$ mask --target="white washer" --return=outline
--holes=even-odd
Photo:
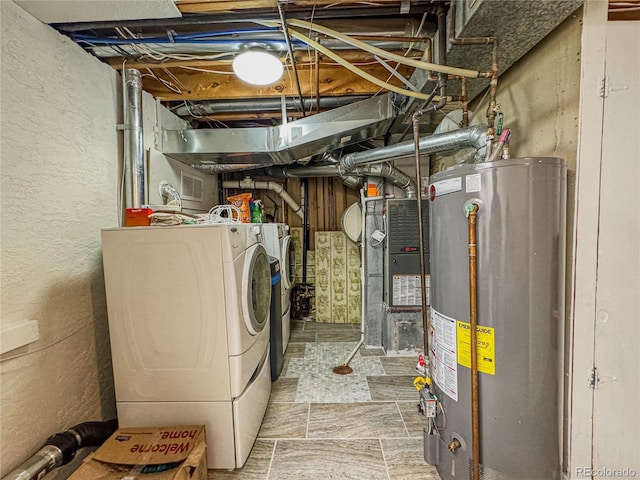
[[[290,336],[290,304],[291,291],[294,285],[295,265],[295,251],[293,242],[289,232],[289,225],[282,223],[270,223],[268,224],[263,224],[264,232],[264,245],[268,254],[279,259],[282,277],[281,290],[282,326],[283,352],[286,351]]]
[[[118,418],[121,426],[185,424],[206,424],[209,468],[239,468],[245,463],[259,431],[271,391],[269,352],[270,271],[266,252],[261,243],[261,227],[257,225],[232,224],[164,227],[134,227],[102,230],[103,254]]]
[[[293,240],[289,232],[289,226],[285,224],[279,224],[279,234],[281,258],[282,282],[281,294],[282,298],[283,326],[283,346],[286,351],[290,336],[291,297],[292,290],[295,285],[296,254]]]

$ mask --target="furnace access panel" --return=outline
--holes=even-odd
[[[413,307],[422,307],[420,272],[419,243],[419,228],[418,207],[416,199],[391,199],[386,201],[385,271],[385,302],[390,308]],[[427,303],[429,303],[429,207],[428,199],[423,199],[422,204],[425,269],[427,290]]]

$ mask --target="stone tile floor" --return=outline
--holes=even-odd
[[[440,480],[435,469],[425,463],[422,457],[422,437],[423,417],[416,412],[418,397],[413,384],[416,359],[412,357],[385,357],[381,349],[369,350],[361,348],[350,363],[354,373],[347,375],[333,374],[332,367],[343,363],[357,344],[360,336],[359,325],[292,321],[291,336],[281,376],[273,384],[269,405],[258,438],[244,467],[233,471],[209,470],[209,480],[229,479],[260,480]]]

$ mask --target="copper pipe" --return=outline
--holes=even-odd
[[[479,388],[478,379],[477,348],[477,267],[476,222],[477,213],[479,208],[477,204],[470,203],[465,206],[468,215],[469,283],[470,317],[471,393],[472,421],[472,473],[471,480],[480,480],[480,438],[479,415]]]
[[[490,89],[490,99],[486,114],[488,123],[488,135],[491,139],[495,133],[495,123],[496,111],[495,113],[498,76],[498,67],[497,62],[498,46],[499,42],[497,37],[478,37],[456,38],[455,27],[456,29],[456,12],[457,0],[452,0],[450,10],[451,19],[450,22],[450,32],[449,41],[451,45],[492,45],[492,59],[491,70],[488,72],[480,72],[478,76],[481,78],[491,78]]]

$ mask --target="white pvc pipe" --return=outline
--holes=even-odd
[[[233,188],[257,190],[269,190],[274,192],[280,196],[289,206],[294,212],[298,216],[302,219],[303,217],[302,208],[284,189],[279,183],[267,181],[255,181],[248,177],[238,181],[223,181],[223,188]]]

